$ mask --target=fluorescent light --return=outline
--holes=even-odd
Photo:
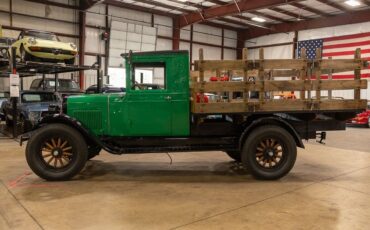
[[[360,6],[362,4],[357,0],[349,0],[345,1],[345,3],[346,4],[352,7]]]
[[[262,18],[258,17],[253,17],[252,20],[254,21],[261,22],[265,22],[266,20]]]
[[[178,1],[184,2],[188,1],[186,0],[180,0]]]

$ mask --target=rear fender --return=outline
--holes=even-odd
[[[239,142],[239,149],[242,149],[244,141],[248,136],[254,129],[263,125],[276,125],[281,127],[288,131],[293,137],[298,147],[305,148],[305,147],[300,136],[293,126],[283,119],[278,117],[263,117],[258,119],[257,119],[252,122],[247,126],[240,137]]]

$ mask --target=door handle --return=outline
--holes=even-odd
[[[165,99],[167,100],[171,100],[173,98],[170,96],[166,96]]]

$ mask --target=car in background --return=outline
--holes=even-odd
[[[126,89],[123,87],[117,87],[110,85],[103,85],[101,89],[101,93],[115,93],[126,92]],[[97,85],[93,85],[89,87],[88,87],[85,92],[87,94],[95,94],[99,93],[98,90]]]
[[[362,126],[370,128],[370,104],[368,104],[367,109],[364,111],[356,115],[354,118],[347,120],[347,125],[350,126]]]
[[[0,67],[5,66],[7,66],[9,62],[9,49],[11,46],[16,40],[16,39],[4,37],[0,37]]]
[[[10,96],[8,92],[0,92],[0,121],[5,119],[4,113],[3,108],[4,110],[5,104],[8,100],[9,102],[9,96]]]
[[[48,109],[50,105],[55,104],[61,104],[59,97],[52,92],[38,91],[20,91],[20,97],[18,98],[16,111],[19,129],[22,133],[30,130],[38,123],[40,119],[48,113]],[[6,124],[10,127],[13,123],[13,112],[12,103],[9,101],[7,101],[4,106],[4,113]]]
[[[148,83],[135,83],[134,85],[134,89],[137,90],[156,90],[163,89],[164,87],[160,85],[156,84]]]
[[[64,62],[67,64],[74,64],[76,56],[78,52],[77,47],[74,43],[61,42],[57,35],[53,33],[49,32],[34,30],[23,30],[19,35],[18,40],[11,45],[16,48],[16,55],[20,58],[22,62],[29,61],[36,61],[59,62]]]
[[[34,79],[31,84],[30,86],[30,90],[39,91],[44,91],[42,90],[49,91],[55,91],[56,82],[54,78],[46,78],[44,79],[40,78],[38,79]],[[69,93],[69,92],[73,93],[77,93],[81,92],[79,86],[74,80],[68,79],[63,79],[59,78],[58,80],[57,89],[58,92],[62,92]]]

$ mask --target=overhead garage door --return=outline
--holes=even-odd
[[[157,28],[146,26],[116,21],[112,21],[111,25],[109,55],[109,67],[123,67],[123,60],[121,56],[122,53],[128,53],[131,49],[133,52],[144,51],[155,51],[156,47]]]

